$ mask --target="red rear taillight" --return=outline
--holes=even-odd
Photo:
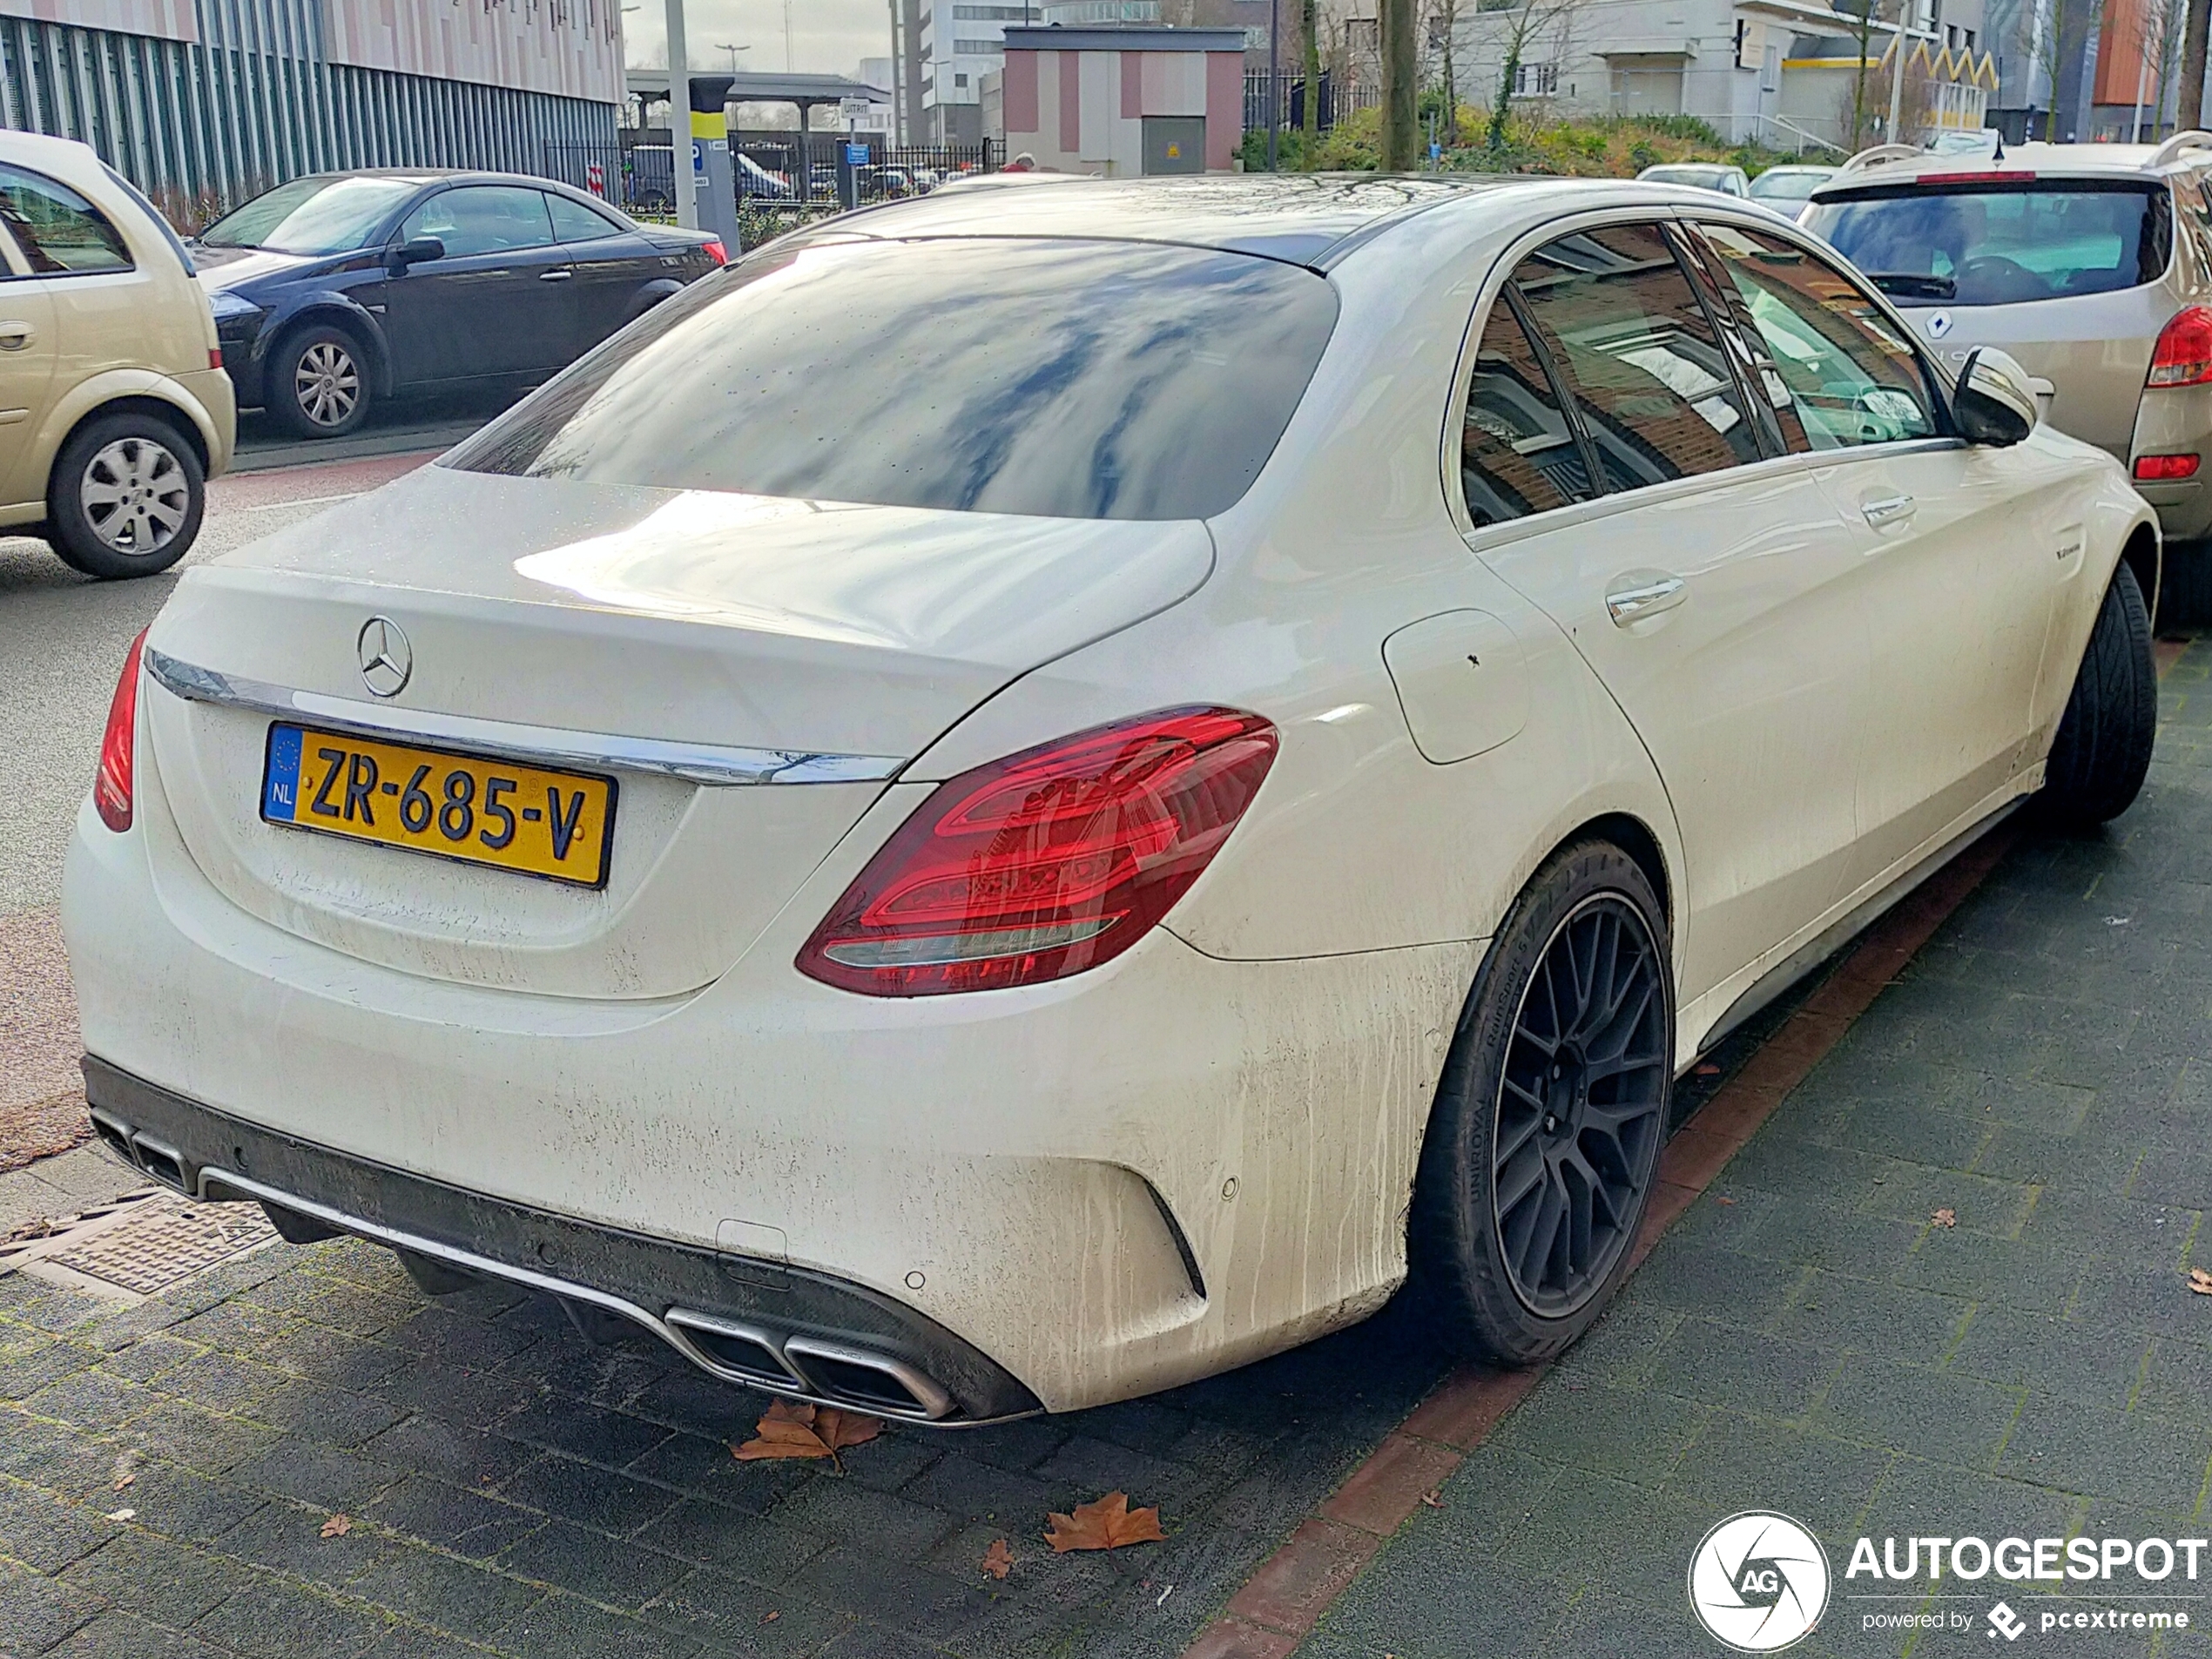
[[[941,785],[868,862],[798,955],[799,970],[826,983],[872,995],[909,996],[1022,986],[1066,976],[1113,959],[1157,922],[1207,866],[1251,803],[1277,752],[1276,729],[1262,718],[1223,708],[1168,711],[1086,732],[977,768]]]
[[[717,266],[726,265],[728,256],[725,244],[719,238],[710,238],[704,244],[704,249]]]
[[[224,365],[220,346],[208,348],[208,367],[211,370],[222,368]]]
[[[2212,383],[2212,309],[2193,305],[2176,314],[2163,328],[2156,342],[2146,384],[2155,388]]]
[[[133,785],[136,700],[145,631],[142,631],[131,644],[109,709],[93,792],[96,809],[109,830],[120,833],[130,829],[133,816]]]
[[[2170,481],[2185,479],[2194,476],[2200,468],[2201,459],[2197,454],[2146,455],[2136,457],[2133,464],[2133,476],[2138,481]]]

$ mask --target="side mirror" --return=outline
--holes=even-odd
[[[1961,435],[1973,444],[2006,448],[2021,442],[2033,432],[2038,419],[2038,401],[2027,373],[2014,359],[2002,351],[1984,347],[1973,351],[1959,374],[1952,408]]]
[[[445,257],[445,248],[442,239],[435,236],[426,235],[416,237],[392,250],[388,257],[388,266],[396,273],[406,269],[415,264],[439,260]]]

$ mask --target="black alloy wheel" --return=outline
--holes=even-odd
[[[1460,1016],[1430,1111],[1408,1215],[1409,1289],[1444,1341],[1494,1363],[1527,1366],[1555,1358],[1598,1318],[1627,1273],[1669,1125],[1676,1031],[1667,912],[1645,867],[1615,842],[1595,838],[1571,843],[1548,860],[1513,902],[1486,952]]]
[[[1527,1310],[1547,1318],[1568,1318],[1590,1302],[1630,1244],[1642,1216],[1664,1128],[1670,1069],[1662,968],[1656,943],[1638,913],[1617,894],[1588,898],[1559,925],[1523,994],[1499,1082],[1492,1151],[1494,1225],[1512,1288]]]

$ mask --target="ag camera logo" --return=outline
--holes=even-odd
[[[1757,1511],[1742,1513],[1721,1521],[1707,1534],[1692,1556],[1689,1575],[1689,1595],[1693,1612],[1709,1633],[1730,1649],[1746,1653],[1775,1653],[1793,1645],[1817,1627],[1830,1598],[1831,1572],[1825,1551],[1810,1529],[1784,1514]]]

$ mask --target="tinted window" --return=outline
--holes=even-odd
[[[207,246],[264,248],[307,256],[345,252],[366,246],[377,237],[390,216],[419,188],[419,181],[383,177],[303,178],[259,196],[208,226],[197,239]]]
[[[401,229],[401,241],[433,235],[442,242],[448,259],[544,246],[553,239],[545,195],[537,190],[517,186],[477,185],[455,188],[438,193],[410,213]]]
[[[1912,301],[1969,306],[2016,303],[2113,291],[2153,281],[2163,273],[2171,253],[2170,203],[2163,187],[2130,181],[2112,187],[2085,182],[1998,184],[1871,192],[1817,202],[1805,222],[1892,296]]]
[[[550,210],[555,239],[563,243],[583,242],[626,233],[628,227],[585,205],[567,197],[548,192],[544,196]]]
[[[132,267],[127,246],[111,221],[80,194],[57,181],[15,167],[0,167],[0,220],[10,229],[34,273],[44,274],[124,270]]]
[[[1658,226],[1613,226],[1560,239],[1523,262],[1513,278],[1548,350],[1560,366],[1604,467],[1608,489],[1620,489],[1712,471],[1761,458],[1759,446],[1711,326]]]
[[[482,471],[932,508],[1089,518],[1169,519],[1217,514],[1240,497],[1271,452],[1320,356],[1337,314],[1330,285],[1305,269],[1263,258],[1154,245],[995,239],[834,243],[759,254],[682,291],[462,447],[453,464]]]
[[[1462,476],[1467,509],[1477,528],[1587,499],[1592,493],[1581,447],[1561,410],[1541,363],[1506,296],[1494,302],[1478,348],[1463,427]]]
[[[1927,389],[1917,357],[1870,297],[1829,264],[1777,238],[1733,226],[1706,226],[1703,233],[1715,262],[1733,287],[1764,349],[1759,372],[1793,450],[1820,450],[1929,436],[1937,431]]]

